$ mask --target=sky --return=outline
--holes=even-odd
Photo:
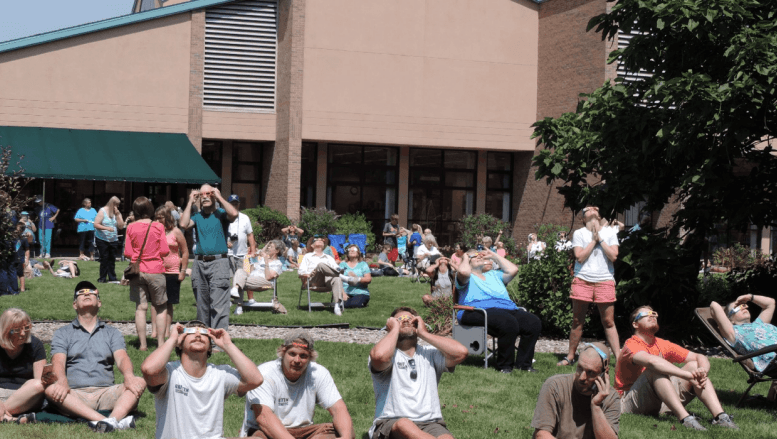
[[[0,0],[0,42],[11,40],[105,19],[130,14],[134,0]]]

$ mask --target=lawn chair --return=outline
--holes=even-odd
[[[749,386],[737,403],[735,407],[739,407],[746,398],[753,386],[762,382],[773,382],[777,381],[777,377],[773,377],[765,376],[762,372],[758,372],[755,368],[752,359],[754,357],[773,352],[777,352],[777,345],[772,345],[746,355],[740,355],[732,348],[720,333],[717,323],[713,317],[709,306],[695,309],[695,314],[718,342],[728,356],[732,357],[733,361],[739,364],[744,370],[748,376],[747,382]]]
[[[310,285],[310,278],[301,284],[298,304],[298,308],[305,309],[301,304],[302,297],[305,291],[307,291],[307,304],[308,312],[311,312],[313,307],[322,309],[333,308],[335,304],[333,298],[331,302],[311,302],[311,292],[320,293],[332,293],[331,287],[327,286],[318,287]]]
[[[358,247],[360,251],[363,255],[366,254],[366,249],[367,239],[366,235],[362,234],[349,234],[347,239],[349,245],[354,244]]]
[[[346,240],[346,235],[327,235],[331,246],[335,248],[335,249],[339,254],[343,254],[345,252],[344,247]]]
[[[489,349],[488,344],[488,323],[487,310],[480,308],[475,308],[470,306],[454,305],[453,321],[452,326],[452,338],[467,347],[469,355],[484,355],[484,368],[488,369],[488,362],[489,358],[496,355],[497,342],[496,338],[493,338],[493,348]],[[484,315],[485,326],[469,326],[460,324],[456,316],[458,310],[482,312]]]
[[[267,291],[272,290],[273,292],[270,302],[255,302],[254,304],[250,305],[245,301],[242,306],[244,311],[273,311],[275,308],[275,303],[278,299],[277,298],[277,278],[271,280],[272,287],[265,288],[256,290],[252,290],[254,293]]]

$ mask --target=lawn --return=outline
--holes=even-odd
[[[439,386],[444,418],[457,439],[479,439],[486,437],[530,438],[533,431],[529,426],[540,387],[546,378],[557,373],[572,373],[573,367],[558,368],[554,365],[560,357],[550,354],[536,354],[538,374],[515,372],[507,376],[491,370],[483,370],[481,358],[471,357],[452,374],[445,374]],[[685,430],[674,418],[653,418],[625,414],[621,419],[620,438],[643,438],[651,435],[659,437],[774,438],[775,404],[751,403],[738,410],[734,405],[746,387],[744,372],[729,360],[712,359],[711,379],[725,408],[742,428],[742,432],[733,432],[708,425],[711,416],[698,401],[691,402],[689,410],[700,415],[711,431],[705,433]],[[355,326],[383,327],[387,315],[393,307],[405,304],[421,308],[420,295],[427,291],[428,284],[410,284],[407,279],[381,278],[375,280],[371,289],[373,298],[368,309],[349,310],[340,318],[329,312],[296,311],[299,284],[294,273],[285,273],[279,284],[280,298],[290,313],[286,316],[255,312],[231,318],[233,322],[278,325],[320,324],[348,322]],[[374,414],[374,398],[371,381],[366,364],[370,346],[340,343],[318,342],[319,362],[330,370],[353,419],[358,438],[365,438]],[[77,281],[54,279],[47,275],[32,281],[29,292],[13,297],[0,297],[1,307],[18,306],[24,308],[36,319],[69,319],[73,317],[71,292]],[[24,426],[4,425],[0,437],[33,438],[53,437],[90,438],[95,436],[85,425],[38,425]],[[128,288],[114,285],[100,285],[103,304],[102,317],[114,320],[131,320],[134,306],[127,300]],[[147,438],[155,436],[155,414],[153,397],[145,392],[139,406],[140,417],[136,430],[116,433],[117,437]],[[273,359],[280,340],[235,340],[236,344],[257,364]],[[237,436],[243,418],[244,398],[231,397],[225,402],[225,436]],[[182,287],[182,302],[176,311],[176,319],[186,320],[194,317],[193,297],[188,279]],[[136,337],[126,337],[137,375],[147,353],[136,351]],[[81,279],[96,279],[97,263],[83,263]],[[210,359],[214,363],[229,363],[228,357],[221,352]],[[317,409],[316,422],[327,422],[330,416],[323,410]],[[751,393],[767,394],[768,384],[758,384]],[[610,377],[614,382],[614,369]]]

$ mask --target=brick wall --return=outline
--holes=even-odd
[[[188,117],[188,127],[187,134],[190,140],[199,153],[201,153],[202,147],[202,117],[203,97],[204,69],[204,48],[205,26],[205,10],[199,10],[191,12],[191,36],[190,59],[189,94]]]
[[[614,67],[606,65],[607,54],[615,47],[612,42],[602,42],[600,34],[585,31],[591,17],[606,12],[606,2],[602,0],[550,0],[542,3],[539,9],[538,88],[537,120],[547,117],[557,117],[566,112],[575,111],[579,94],[593,91],[604,83],[606,77],[614,78]],[[513,234],[518,244],[526,245],[526,237],[538,224],[553,223],[572,226],[572,211],[563,207],[563,199],[555,189],[562,183],[547,184],[545,180],[535,181],[535,168],[527,168],[530,158],[519,154],[516,163],[516,181],[525,174],[522,182],[516,182],[515,190],[522,190],[522,194],[516,193],[518,208],[515,218]],[[579,227],[582,223],[579,217],[575,222],[574,228]]]

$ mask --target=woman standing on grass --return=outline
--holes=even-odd
[[[185,277],[186,269],[188,266],[188,250],[186,242],[182,232],[176,226],[171,210],[165,206],[161,206],[155,210],[155,219],[165,227],[165,237],[170,251],[168,255],[163,257],[164,271],[166,283],[167,305],[167,322],[163,328],[165,332],[164,337],[169,337],[169,328],[171,327],[174,312],[173,305],[178,304],[180,299],[180,286]],[[157,337],[156,318],[156,309],[152,306],[152,338]]]
[[[137,333],[140,340],[139,350],[147,351],[146,334],[146,314],[149,300],[157,313],[156,321],[158,346],[164,343],[164,329],[167,323],[167,302],[165,270],[162,258],[168,255],[170,251],[167,241],[164,226],[150,219],[154,216],[153,205],[148,198],[140,196],[133,203],[133,215],[136,220],[127,229],[125,244],[125,256],[130,259],[130,263],[139,261],[140,275],[130,280],[130,298],[136,305],[135,320]]]
[[[119,209],[120,199],[114,196],[109,199],[107,204],[99,210],[94,220],[95,238],[95,242],[100,256],[99,260],[100,264],[98,283],[104,283],[109,282],[118,283],[115,271],[115,260],[118,253],[118,230],[124,228],[125,224]]]
[[[352,244],[345,248],[345,261],[341,262],[339,266],[344,273],[341,277],[345,283],[344,290],[348,297],[343,304],[343,308],[359,308],[366,307],[370,300],[370,296],[368,286],[372,279],[370,269],[367,263],[363,261],[362,253],[356,244]]]
[[[31,335],[32,327],[31,320],[28,314],[19,308],[9,308],[0,315],[0,371],[0,418],[3,422],[14,421],[18,423],[36,422],[34,413],[26,413],[40,410],[44,399],[44,385],[41,380],[44,367],[46,363],[46,352],[43,344],[38,338]]]
[[[82,207],[76,212],[74,219],[78,224],[77,228],[77,232],[79,239],[79,246],[80,254],[79,259],[86,261],[93,259],[94,230],[95,232],[94,223],[97,213],[92,207],[92,203],[89,198],[85,198],[82,203]]]

